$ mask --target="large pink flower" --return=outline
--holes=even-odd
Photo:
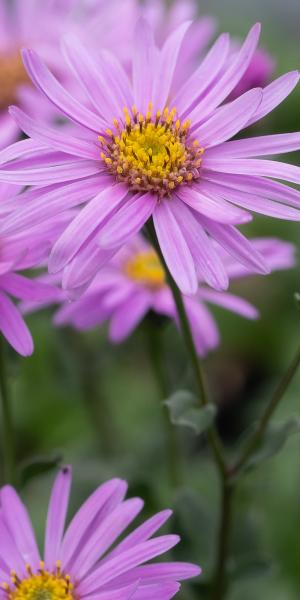
[[[98,327],[108,320],[109,324],[109,340],[114,343],[119,343],[131,334],[149,311],[171,318],[178,324],[177,312],[172,293],[166,281],[165,273],[157,255],[149,244],[141,236],[137,236],[114,257],[95,279],[87,291],[77,300],[70,302],[63,291],[58,289],[56,301],[64,304],[55,315],[54,322],[60,326],[70,325],[82,331]],[[207,303],[217,305],[249,319],[258,318],[258,310],[245,300],[231,293],[212,290],[201,282],[196,296],[184,296],[184,302],[198,354],[203,356],[219,344],[219,334],[216,321],[207,307]],[[293,245],[279,240],[266,238],[253,240],[253,248],[263,256],[270,271],[291,268],[295,262]],[[228,277],[232,280],[248,277],[253,274],[220,248],[221,253]],[[27,302],[22,305],[27,312],[40,308],[33,302]],[[43,280],[49,281],[50,275]]]
[[[114,56],[106,51],[93,56],[71,35],[64,40],[64,53],[90,104],[89,108],[64,89],[33,50],[24,50],[24,64],[34,84],[73,124],[70,130],[58,131],[14,108],[10,111],[19,125],[32,139],[1,152],[0,159],[5,164],[0,172],[0,181],[35,186],[39,189],[28,194],[26,206],[6,219],[1,229],[4,235],[27,229],[76,206],[81,206],[79,213],[70,223],[52,249],[48,265],[52,273],[64,271],[65,285],[79,287],[88,283],[103,264],[152,217],[160,246],[169,269],[183,293],[196,293],[199,278],[218,290],[228,287],[228,276],[220,254],[212,242],[213,238],[239,262],[255,272],[266,273],[268,267],[262,255],[235,226],[251,220],[251,211],[283,219],[300,220],[299,191],[281,182],[300,183],[300,168],[260,157],[297,150],[300,146],[300,133],[292,133],[229,141],[232,137],[270,112],[292,91],[299,79],[298,72],[287,73],[263,89],[253,89],[231,102],[224,104],[247,70],[257,48],[260,26],[255,24],[233,60],[228,34],[221,35],[197,69],[179,89],[174,88],[174,76],[180,55],[180,50],[190,26],[189,22],[182,23],[169,37],[161,49],[156,46],[151,28],[143,18],[137,24],[132,54],[132,81]]]
[[[71,482],[71,468],[62,468],[54,484],[47,516],[44,553],[42,558],[38,548],[33,529],[25,507],[12,487],[6,485],[0,492],[1,507],[0,512],[0,579],[2,583],[0,590],[0,599],[31,600],[35,598],[50,598],[54,600],[95,600],[150,600],[155,599],[170,600],[180,588],[179,581],[199,575],[200,569],[193,564],[177,562],[148,562],[174,547],[180,541],[177,535],[152,536],[165,524],[172,511],[165,510],[150,518],[120,541],[118,539],[134,520],[143,508],[143,501],[139,498],[124,500],[127,489],[126,481],[114,478],[100,486],[82,506],[65,530],[65,525]]]

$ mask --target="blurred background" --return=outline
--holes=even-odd
[[[190,429],[176,428],[176,443],[178,452],[176,484],[170,479],[168,461],[168,434],[162,402],[149,359],[147,330],[151,323],[146,323],[122,346],[112,347],[107,341],[105,328],[83,335],[67,329],[57,330],[51,324],[51,310],[27,318],[35,343],[35,354],[30,358],[22,361],[13,352],[9,353],[10,384],[17,430],[18,460],[23,466],[22,493],[29,505],[41,539],[47,500],[54,472],[39,474],[39,467],[32,463],[32,457],[47,457],[50,463],[61,460],[74,464],[74,482],[71,511],[75,510],[90,491],[103,480],[116,475],[128,479],[131,495],[140,494],[146,501],[144,516],[167,506],[174,508],[175,515],[170,526],[182,535],[183,541],[174,556],[201,563],[204,574],[199,584],[183,587],[181,598],[205,597],[214,557],[214,546],[217,522],[218,488],[216,474],[203,438],[196,438]],[[254,303],[261,311],[261,319],[253,324],[219,309],[213,309],[221,330],[222,343],[218,351],[206,358],[205,365],[212,396],[220,407],[218,426],[229,453],[234,455],[237,443],[248,427],[255,421],[293,355],[300,337],[300,313],[294,298],[295,292],[300,292],[299,267],[288,272],[276,273],[269,277],[254,277],[232,286],[233,290]],[[251,600],[255,598],[269,600],[298,600],[300,592],[300,435],[290,438],[281,453],[246,476],[241,482],[235,500],[235,529],[231,547],[232,588],[229,594],[230,600]],[[215,15],[220,30],[227,30],[236,37],[243,37],[254,21],[262,21],[262,46],[275,57],[277,75],[300,67],[300,43],[299,39],[300,5],[299,0],[251,0],[201,0],[200,13]],[[192,386],[184,347],[173,324],[162,322],[164,351],[170,391]],[[264,132],[300,131],[300,86],[263,124]],[[256,217],[246,231],[253,236],[279,236],[299,246],[299,224]],[[300,379],[298,375],[285,397],[275,417],[275,422],[281,422],[292,416],[300,416]],[[292,161],[299,165],[299,156],[293,154]]]

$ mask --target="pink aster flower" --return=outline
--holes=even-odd
[[[246,72],[257,49],[260,27],[255,25],[232,60],[229,35],[221,35],[195,71],[176,91],[173,84],[182,45],[190,27],[190,22],[183,22],[168,38],[161,49],[156,46],[152,28],[142,19],[137,23],[132,52],[132,79],[128,78],[117,58],[106,51],[91,55],[73,35],[64,39],[64,55],[90,104],[89,108],[63,87],[33,50],[24,51],[24,63],[29,76],[43,95],[73,123],[72,130],[58,131],[14,108],[10,111],[18,124],[32,139],[1,152],[0,181],[38,187],[27,198],[26,206],[5,219],[0,231],[5,235],[25,230],[78,205],[81,209],[54,245],[49,260],[49,268],[52,273],[63,271],[65,285],[76,287],[87,284],[103,264],[152,218],[158,240],[168,268],[183,294],[196,293],[199,279],[218,290],[227,289],[228,275],[220,253],[213,243],[215,239],[233,258],[252,271],[265,274],[269,268],[261,254],[235,226],[250,221],[252,212],[285,219],[300,220],[300,192],[283,182],[300,183],[300,168],[279,161],[261,158],[300,149],[300,133],[294,133],[229,140],[274,109],[293,90],[299,79],[298,72],[287,73],[263,89],[254,88],[231,102],[225,102]]]
[[[33,353],[33,343],[31,335],[18,308],[12,299],[19,301],[34,302],[37,307],[57,300],[57,289],[49,284],[38,279],[29,278],[20,272],[42,265],[49,252],[49,248],[61,233],[66,224],[65,215],[62,220],[42,225],[32,229],[31,235],[27,235],[26,232],[9,237],[0,237],[0,332],[18,353],[26,357]],[[0,184],[0,222],[8,214],[22,205],[24,195],[21,193],[19,186]]]
[[[142,320],[150,311],[171,318],[178,324],[177,312],[172,293],[166,281],[165,273],[157,255],[150,245],[140,236],[138,236],[119,252],[94,280],[88,290],[78,299],[73,302],[66,300],[66,293],[58,288],[56,301],[63,304],[56,314],[54,320],[57,326],[70,325],[82,331],[94,328],[109,321],[109,340],[114,343],[119,343],[129,336]],[[219,345],[219,334],[216,321],[207,307],[207,303],[217,305],[249,319],[258,318],[258,311],[247,301],[231,293],[211,290],[201,280],[197,295],[184,297],[184,302],[198,354],[202,356]],[[274,239],[255,239],[252,247],[263,256],[270,271],[291,268],[295,262],[293,245]],[[232,280],[248,277],[253,274],[228,254],[220,249],[228,277]],[[28,312],[39,308],[34,302],[27,302],[22,305]]]
[[[95,600],[129,600],[150,600],[155,599],[168,600],[174,596],[180,587],[179,581],[199,575],[200,569],[195,565],[179,562],[148,562],[174,547],[180,541],[177,535],[152,536],[165,524],[172,511],[165,510],[150,518],[120,541],[118,539],[143,509],[143,501],[139,498],[124,499],[127,489],[126,482],[119,479],[113,479],[103,484],[89,497],[65,529],[71,481],[71,468],[63,468],[56,479],[51,494],[46,524],[44,553],[42,558],[38,548],[33,529],[25,507],[13,487],[5,486],[0,493],[1,502],[0,521],[1,538],[0,547],[0,577],[2,581],[0,595],[1,600],[31,600],[35,598],[50,597],[54,600]]]
[[[20,48],[25,45],[29,45],[39,51],[41,55],[56,72],[60,73],[61,60],[58,42],[59,36],[65,31],[67,18],[71,8],[62,0],[60,12],[55,8],[53,0],[31,0],[27,1],[21,0],[16,0],[13,5],[5,0],[0,0],[0,109],[1,147],[4,147],[18,137],[19,129],[9,115],[7,109],[10,104],[17,101],[23,105],[23,95],[25,104],[28,92],[32,102],[36,96],[30,94],[29,79],[23,65],[20,53]],[[41,101],[36,102],[35,109],[40,109]]]

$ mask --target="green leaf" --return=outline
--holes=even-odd
[[[202,408],[197,406],[198,402],[196,397],[191,392],[184,390],[179,390],[172,395],[165,403],[169,410],[171,422],[175,425],[190,427],[198,435],[199,435],[206,431],[213,423],[216,413],[216,407],[212,404],[207,405]]]
[[[279,452],[284,446],[289,437],[294,434],[300,432],[300,422],[296,417],[292,417],[286,422],[269,427],[261,443],[246,465],[246,470],[251,469],[271,458]]]
[[[50,471],[59,467],[62,462],[62,455],[58,452],[47,455],[43,455],[37,456],[23,463],[20,467],[20,486],[22,487],[26,485],[29,481],[38,476],[46,473]]]

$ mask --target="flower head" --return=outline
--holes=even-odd
[[[178,543],[179,539],[176,535],[153,536],[170,517],[171,511],[166,510],[149,519],[119,542],[118,538],[127,528],[141,511],[144,502],[138,498],[124,500],[127,489],[126,482],[115,478],[100,486],[82,506],[65,530],[65,525],[71,482],[71,468],[62,468],[54,484],[50,500],[46,526],[44,555],[41,559],[32,526],[25,507],[12,487],[6,486],[0,490],[1,510],[0,528],[1,532],[0,557],[1,600],[74,600],[99,598],[142,599],[153,597],[168,600],[174,596],[179,588],[178,581],[199,575],[200,569],[192,564],[175,562],[144,564],[169,550]]]
[[[66,299],[66,294],[61,291],[55,300],[63,304],[53,319],[58,326],[70,325],[80,330],[85,330],[97,327],[108,321],[110,342],[119,343],[129,336],[149,312],[168,317],[178,323],[177,313],[171,290],[168,285],[164,269],[155,251],[141,236],[137,236],[119,252],[94,280],[88,290],[78,299],[72,302]],[[231,293],[212,290],[201,281],[196,295],[191,297],[183,297],[195,344],[199,355],[204,355],[219,344],[219,332],[214,318],[208,308],[207,304],[217,305],[249,319],[258,318],[258,310],[247,301]],[[293,245],[279,240],[266,238],[253,240],[253,247],[262,254],[270,270],[288,269],[295,264]],[[253,274],[224,251],[220,249],[228,277],[232,280],[248,277]],[[34,303],[25,303],[26,311],[38,308]]]
[[[260,159],[262,156],[291,151],[300,148],[300,133],[266,136],[229,141],[235,135],[270,112],[292,91],[299,79],[298,72],[287,73],[263,89],[254,88],[231,102],[225,102],[246,72],[256,51],[260,29],[258,25],[253,27],[239,51],[232,57],[229,35],[221,35],[194,73],[177,90],[174,81],[182,45],[190,26],[189,22],[182,23],[167,39],[161,49],[155,45],[153,30],[143,18],[136,27],[132,53],[132,76],[131,81],[114,55],[106,51],[93,55],[72,35],[64,39],[64,54],[86,97],[88,105],[65,90],[32,50],[24,50],[24,64],[31,79],[45,97],[73,123],[71,128],[58,131],[30,117],[15,107],[11,111],[18,124],[33,139],[22,143],[21,150],[14,146],[1,153],[0,159],[4,165],[0,172],[0,180],[38,187],[27,198],[26,206],[6,219],[0,230],[7,235],[54,217],[76,206],[81,208],[52,248],[48,266],[52,273],[63,271],[63,282],[66,287],[79,288],[88,284],[100,268],[152,217],[158,241],[170,272],[184,294],[196,293],[199,279],[218,290],[227,289],[228,277],[219,249],[220,245],[236,260],[249,269],[259,273],[268,273],[268,266],[260,252],[235,227],[250,220],[252,211],[279,218],[300,220],[299,192],[281,181],[300,183],[300,168],[276,161]]]

